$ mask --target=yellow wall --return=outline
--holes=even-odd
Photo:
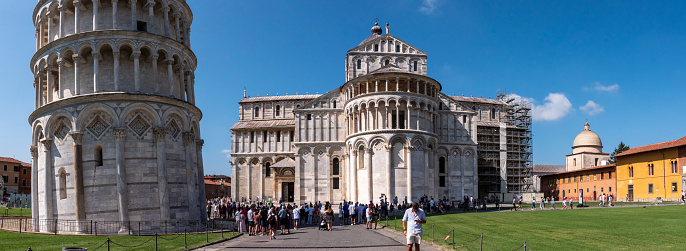
[[[672,173],[671,161],[677,161],[678,157],[678,148],[671,148],[667,149],[659,150],[617,157],[617,196],[619,200],[625,200],[628,192],[628,185],[633,183],[633,200],[654,200],[658,197],[662,197],[662,199],[681,199],[682,185],[682,177],[680,171],[682,163],[677,163],[677,168],[676,173]],[[649,175],[649,171],[648,164],[654,164],[654,175]],[[672,182],[676,182],[676,192],[671,191]],[[633,177],[629,177],[629,167],[633,166]],[[649,184],[653,183],[653,193],[649,193]]]

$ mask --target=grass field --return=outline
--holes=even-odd
[[[435,242],[446,247],[452,247],[452,228],[455,227],[455,247],[459,250],[478,250],[480,246],[480,233],[484,235],[483,247],[487,250],[491,250],[490,245],[500,250],[513,250],[526,242],[529,250],[684,250],[686,246],[681,234],[685,228],[686,221],[685,206],[681,205],[664,206],[597,208],[577,210],[544,210],[509,212],[469,213],[427,216],[427,223],[423,227],[423,241],[432,242],[432,224],[434,224]],[[402,231],[402,216],[398,216],[397,230]],[[393,218],[389,218],[389,228],[394,229]],[[443,240],[447,235],[451,235],[447,242]]]
[[[90,250],[95,250],[109,238],[114,242],[110,244],[110,250],[155,250],[155,241],[154,236],[82,236],[56,235],[30,234],[0,231],[0,250],[27,250],[30,246],[32,250],[60,250],[64,247],[84,247]],[[158,236],[158,250],[184,250],[184,237],[183,234],[177,235]],[[205,234],[188,234],[187,239],[189,248],[202,246],[207,243]],[[220,241],[222,237],[221,233],[209,233],[209,242]],[[127,248],[119,246],[114,243],[120,244],[126,246],[135,246],[147,241],[144,245],[134,248]],[[233,233],[225,232],[223,238],[231,238]],[[107,250],[106,244],[98,250]]]
[[[27,209],[13,208],[10,209],[5,207],[0,207],[0,215],[5,216],[5,215],[10,216],[31,216],[31,209]]]

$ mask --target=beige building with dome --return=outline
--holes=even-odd
[[[587,121],[584,126],[584,130],[576,136],[573,142],[572,149],[573,149],[572,154],[566,155],[566,171],[573,171],[597,166],[606,165],[609,163],[609,154],[604,152],[602,142],[599,136],[595,132],[591,131],[589,123]]]

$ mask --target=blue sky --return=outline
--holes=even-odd
[[[389,21],[392,34],[428,53],[428,75],[441,82],[446,94],[495,97],[498,88],[535,100],[534,164],[564,164],[564,155],[571,153],[571,142],[587,120],[602,139],[605,152],[611,152],[620,140],[632,147],[686,137],[681,101],[686,86],[686,1],[450,1],[446,0],[344,1],[260,1],[189,0],[194,16],[191,35],[192,47],[198,58],[196,77],[196,100],[205,115],[200,124],[204,142],[204,165],[206,174],[231,174],[226,151],[230,148],[230,127],[238,118],[238,104],[245,86],[250,96],[303,93],[324,93],[343,84],[345,53],[369,36],[374,17],[379,19],[382,25]],[[28,63],[36,48],[31,15],[37,1],[0,1],[2,30],[0,70],[3,94],[0,98],[2,117],[0,154],[29,162],[30,128],[27,119],[33,108],[33,79]]]

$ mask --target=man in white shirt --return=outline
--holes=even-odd
[[[404,235],[406,236],[408,246],[407,250],[411,251],[414,243],[416,251],[420,251],[420,247],[422,232],[422,224],[426,224],[426,219],[425,212],[419,207],[419,203],[412,203],[412,207],[406,210],[402,220],[403,222]]]
[[[252,206],[249,211],[248,209],[248,216],[247,214],[248,222],[248,228],[249,236],[253,235],[254,233],[254,227],[253,216],[254,214]]]
[[[293,210],[294,224],[294,229],[297,230],[298,228],[299,223],[300,219],[300,210],[299,210],[297,205],[295,205]]]
[[[349,206],[350,215],[351,219],[351,225],[355,225],[354,224],[356,220],[356,216],[355,216],[356,214],[355,205],[351,202]]]

